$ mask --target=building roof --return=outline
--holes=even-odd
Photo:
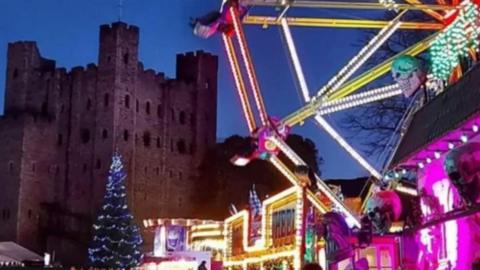
[[[456,129],[466,121],[474,117],[480,110],[480,64],[477,64],[458,81],[436,97],[417,112],[414,115],[410,125],[399,146],[392,161],[392,166],[396,166],[400,163],[404,162],[415,153],[419,151],[427,145],[446,134],[453,129]]]
[[[0,242],[0,261],[7,262],[14,262],[19,263],[27,261],[39,261],[44,259],[37,254],[13,242]]]
[[[341,191],[344,197],[351,198],[356,197],[360,197],[362,192],[366,187],[365,186],[367,183],[368,178],[364,177],[360,178],[352,179],[329,179],[324,181],[328,185],[332,185],[341,186]]]

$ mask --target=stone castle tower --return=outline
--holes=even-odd
[[[0,241],[13,241],[38,252],[56,250],[57,258],[66,263],[84,263],[92,223],[103,198],[112,153],[116,148],[123,155],[128,177],[127,182],[129,205],[138,222],[145,218],[162,216],[175,217],[189,217],[193,208],[190,197],[193,193],[193,184],[199,177],[199,168],[206,151],[216,143],[217,57],[201,52],[178,55],[176,79],[167,79],[163,74],[144,69],[138,58],[139,31],[137,27],[118,22],[100,27],[99,65],[89,64],[86,68],[77,67],[68,72],[63,68],[57,68],[54,61],[42,58],[35,42],[16,42],[8,45],[5,112],[0,119],[0,142],[2,146],[0,153]]]

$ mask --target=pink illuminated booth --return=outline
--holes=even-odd
[[[438,269],[452,269],[463,270],[472,269],[474,263],[480,259],[480,97],[480,66],[477,65],[459,81],[422,108],[416,113],[394,156],[392,163],[394,168],[415,171],[421,217],[417,224],[405,231],[402,241],[402,263],[405,269],[433,270]]]

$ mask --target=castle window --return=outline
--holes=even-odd
[[[63,103],[60,107],[60,111],[61,113],[64,112],[64,107]]]
[[[36,168],[36,164],[37,163],[33,162],[31,168],[32,172],[35,172]]]
[[[181,154],[185,154],[186,152],[186,145],[184,140],[182,139],[177,142],[177,151]]]
[[[105,129],[103,129],[102,134],[102,138],[105,139],[108,137],[108,131]]]
[[[88,168],[87,164],[85,162],[83,165],[83,172],[86,173]]]
[[[171,169],[169,172],[169,177],[172,178],[173,176],[173,172]]]
[[[18,77],[18,70],[16,67],[13,72],[12,77],[14,79]]]
[[[184,125],[186,121],[186,115],[184,111],[181,111],[179,116],[179,120],[180,124]]]
[[[86,106],[86,110],[89,111],[91,109],[92,103],[90,98],[88,98],[87,101]]]
[[[104,96],[104,106],[107,107],[108,107],[109,103],[109,95],[107,92]]]
[[[147,130],[145,133],[144,131],[143,139],[144,145],[145,147],[149,147],[151,143],[151,137],[149,132]]]
[[[139,102],[137,98],[136,103],[136,112],[139,112]]]
[[[100,169],[101,167],[101,163],[100,159],[97,159],[96,164],[96,169]]]
[[[124,141],[128,141],[129,135],[128,129],[127,131],[125,128],[123,135]]]
[[[87,129],[81,129],[80,133],[81,141],[81,142],[85,144],[89,142],[90,140],[90,131]]]
[[[157,116],[160,118],[164,117],[163,116],[162,107],[163,106],[159,105],[157,107]]]
[[[147,101],[146,104],[146,114],[149,115],[150,113],[150,102]]]
[[[160,139],[160,137],[157,137],[156,144],[157,148],[160,148],[161,144]]]
[[[60,146],[63,144],[63,136],[62,134],[58,134],[57,137],[57,145]]]
[[[144,169],[144,172],[145,176],[148,176],[148,169],[147,165]]]
[[[155,171],[157,176],[159,176],[160,172],[159,167],[156,167]]]
[[[107,60],[110,64],[111,60],[111,56],[108,56],[107,59]]]
[[[174,150],[174,146],[173,139],[171,139],[170,142],[170,149],[172,153]]]
[[[28,217],[29,219],[32,217],[32,213],[33,214],[31,209],[29,209],[28,212]]]
[[[125,106],[126,108],[130,108],[130,97],[131,96],[127,95],[125,97]]]
[[[43,115],[47,115],[48,113],[48,106],[47,102],[43,102],[41,106],[41,114]]]
[[[13,167],[14,165],[12,161],[10,161],[8,167],[9,172],[12,172],[13,171]]]
[[[123,57],[124,64],[127,65],[129,61],[129,53],[128,52],[124,54]]]
[[[178,175],[179,180],[182,180],[183,176],[182,172],[179,172]]]
[[[175,121],[175,113],[173,108],[170,109],[171,119],[173,121]]]

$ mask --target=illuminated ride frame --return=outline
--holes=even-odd
[[[267,160],[283,173],[295,188],[287,191],[300,194],[320,212],[324,213],[333,210],[324,205],[314,193],[305,187],[305,183],[276,156],[281,151],[296,166],[307,165],[285,142],[279,130],[301,124],[311,117],[343,148],[365,169],[376,179],[382,179],[382,172],[376,169],[360,154],[324,119],[324,115],[403,94],[398,83],[354,94],[358,90],[389,72],[395,59],[403,55],[415,56],[429,49],[435,39],[446,27],[448,19],[470,1],[466,0],[461,3],[457,0],[437,0],[438,4],[424,4],[417,0],[406,0],[406,3],[398,4],[391,1],[382,1],[378,3],[299,0],[239,0],[243,6],[251,7],[260,6],[276,8],[280,12],[277,17],[247,14],[244,18],[238,1],[223,1],[233,3],[225,7],[231,22],[229,31],[220,31],[247,125],[252,137],[264,136],[261,147],[269,151],[269,155],[260,158]],[[244,30],[244,24],[265,26],[278,25],[281,29],[288,48],[289,58],[294,69],[295,79],[298,84],[302,94],[304,106],[279,121],[275,121],[268,115],[257,78]],[[308,88],[290,29],[291,26],[300,27],[319,27],[381,29],[377,35],[369,42],[332,78],[313,95]],[[437,32],[356,77],[352,77],[378,48],[383,44],[399,29],[420,30],[431,30]],[[297,7],[308,8],[348,9],[366,10],[377,9],[395,9],[398,15],[390,21],[324,18],[309,18],[287,17],[287,10]],[[315,179],[322,195],[328,198],[336,208],[356,227],[361,227],[359,219],[330,189],[316,174]],[[410,10],[420,10],[433,18],[436,22],[407,22],[401,20],[403,15]],[[268,227],[263,227],[263,239],[251,247],[245,239],[243,249],[253,252],[270,248]],[[238,226],[242,226],[249,215],[243,211],[227,220],[227,222],[240,222]],[[286,251],[293,259],[294,269],[299,269],[303,259],[301,254],[295,255]],[[246,263],[235,262],[227,259],[225,264],[246,269]],[[298,234],[295,239],[296,249],[304,242],[304,234]],[[398,191],[416,194],[416,190],[409,190],[397,184]],[[305,221],[299,218],[295,223],[298,232],[304,225]],[[263,206],[267,212],[269,206]]]

